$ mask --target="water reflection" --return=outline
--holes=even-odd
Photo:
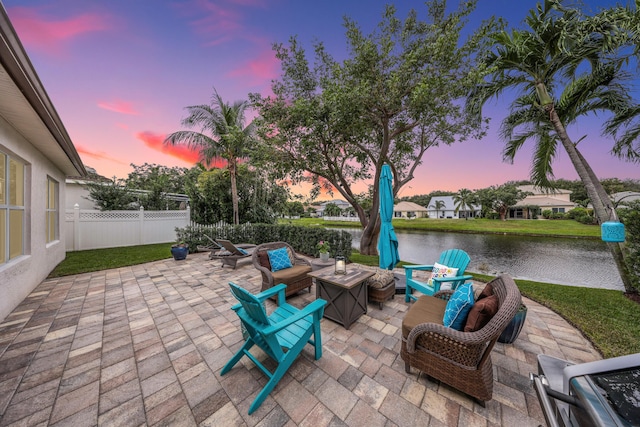
[[[606,289],[625,290],[612,257],[607,248],[605,243],[599,240],[582,239],[451,233],[410,231],[396,231],[399,243],[400,258],[404,261],[422,264],[431,264],[436,261],[443,250],[454,248],[464,249],[471,257],[470,271],[481,272],[486,268],[489,275],[505,272],[517,278],[545,282]],[[358,248],[362,233],[361,229],[347,229],[353,236],[353,247]]]

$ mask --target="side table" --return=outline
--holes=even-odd
[[[320,298],[327,301],[324,311],[324,317],[334,321],[342,325],[348,330],[353,323],[363,314],[367,313],[367,307],[368,287],[365,283],[366,279],[374,275],[373,271],[360,270],[355,268],[347,269],[347,273],[343,275],[335,274],[334,266],[330,266],[307,274],[316,280],[316,298]]]

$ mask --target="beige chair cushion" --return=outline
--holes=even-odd
[[[289,282],[300,277],[303,277],[312,270],[310,266],[306,265],[295,265],[292,267],[277,271],[272,273],[274,284],[278,284],[282,282]]]
[[[445,309],[448,301],[443,299],[438,298],[431,296],[421,296],[409,309],[402,322],[402,335],[405,339],[414,327],[422,323],[434,323],[442,325]]]

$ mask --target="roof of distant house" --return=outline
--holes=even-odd
[[[394,211],[401,212],[424,212],[428,211],[428,209],[422,206],[415,203],[406,201],[403,201],[398,203],[398,204],[394,206]]]

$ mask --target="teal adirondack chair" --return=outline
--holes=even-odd
[[[404,266],[406,277],[405,302],[409,302],[418,298],[412,294],[412,290],[416,290],[426,295],[431,295],[440,290],[442,283],[450,283],[453,290],[465,281],[474,277],[470,275],[463,275],[470,261],[470,257],[465,251],[458,249],[451,249],[441,253],[438,263],[451,268],[458,268],[458,276],[450,277],[433,278],[433,286],[427,283],[413,278],[413,272],[417,270],[424,271],[433,271],[433,265],[408,265]]]
[[[322,353],[322,348],[320,322],[327,301],[321,299],[317,299],[302,309],[297,308],[286,303],[285,298],[286,285],[280,284],[256,295],[252,294],[230,281],[231,292],[240,303],[231,307],[241,319],[246,342],[222,369],[221,375],[227,374],[245,354],[269,379],[269,380],[249,407],[248,415],[253,413],[257,409],[287,371],[307,343],[315,346],[315,360],[321,359]],[[272,373],[249,351],[255,344],[277,363],[277,368]],[[264,305],[264,300],[276,294],[278,299],[278,306],[271,315],[267,315]]]

